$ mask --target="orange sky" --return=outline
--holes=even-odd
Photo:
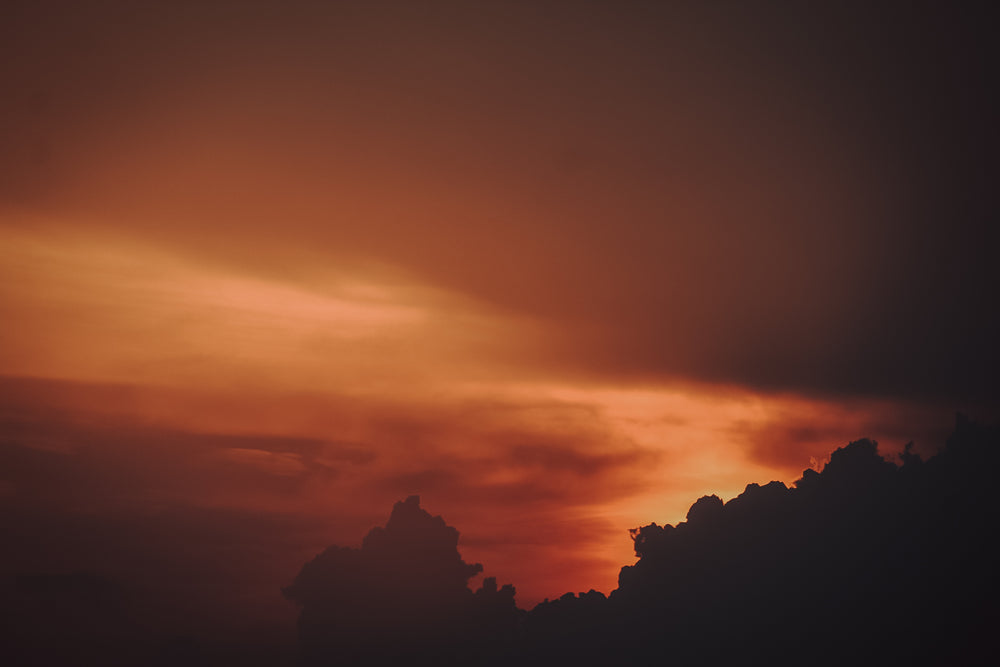
[[[4,319],[19,325],[5,330],[0,370],[4,375],[76,381],[57,393],[8,391],[7,400],[25,403],[7,416],[15,424],[28,411],[59,408],[48,420],[71,430],[21,445],[82,457],[73,428],[109,428],[122,443],[87,442],[84,455],[114,458],[116,447],[128,446],[149,477],[148,487],[125,489],[93,502],[144,504],[156,502],[309,515],[334,526],[320,539],[354,544],[394,501],[415,492],[462,531],[464,554],[519,587],[522,605],[589,586],[611,591],[620,566],[632,561],[628,527],[681,520],[694,499],[709,492],[732,498],[750,481],[792,480],[851,438],[870,434],[897,451],[913,430],[922,435],[949,422],[948,410],[927,414],[895,401],[822,399],[679,379],[652,384],[598,382],[564,375],[546,359],[560,351],[553,325],[377,268],[350,273],[317,265],[310,281],[287,280],[166,250],[129,238],[44,226],[43,231],[7,230],[2,235],[6,256],[0,279]],[[146,442],[163,440],[162,431],[176,434],[178,451],[157,442],[145,462]],[[235,439],[232,445],[196,446],[209,434]],[[248,473],[274,480],[258,487],[241,479]],[[4,487],[9,495],[21,494],[21,481],[12,477]],[[170,469],[159,478],[160,457],[170,458]],[[575,541],[570,554],[560,539]]]
[[[151,549],[188,544],[191,571],[288,616],[278,591],[314,553],[332,543],[354,545],[408,494],[460,530],[462,555],[517,588],[521,606],[576,590],[614,588],[619,567],[633,561],[627,529],[651,522],[677,522],[703,493],[732,498],[749,482],[792,481],[851,439],[874,436],[890,454],[912,439],[926,452],[938,445],[956,410],[995,405],[995,317],[981,312],[997,270],[982,260],[996,233],[980,224],[981,176],[957,151],[983,110],[974,90],[953,83],[945,40],[931,24],[875,29],[834,7],[809,16],[767,8],[717,13],[700,7],[561,3],[212,3],[170,5],[109,2],[51,12],[20,4],[0,37],[3,128],[0,145],[0,438],[8,466],[0,475],[1,507],[25,529],[2,567],[107,567],[153,585]],[[970,122],[928,132],[942,96]],[[92,544],[61,525],[70,522],[107,537]],[[169,586],[196,585],[175,572]]]

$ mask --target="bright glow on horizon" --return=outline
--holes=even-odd
[[[462,531],[465,556],[517,585],[522,605],[583,587],[611,591],[620,566],[633,561],[626,529],[652,522],[677,523],[698,496],[715,493],[727,500],[739,494],[747,482],[795,481],[803,468],[859,434],[874,435],[875,416],[898,408],[887,401],[846,403],[687,381],[630,386],[567,378],[532,363],[545,341],[538,326],[432,285],[341,273],[308,283],[184,257],[121,237],[86,236],[66,231],[3,232],[0,298],[4,321],[19,323],[6,331],[0,374],[58,378],[135,386],[126,398],[105,405],[82,396],[74,396],[70,412],[111,414],[114,420],[203,433],[265,437],[260,449],[235,445],[214,453],[177,450],[180,475],[199,475],[199,467],[216,465],[282,478],[294,493],[278,495],[225,483],[186,487],[183,502],[222,507],[258,507],[316,516],[357,503],[372,511],[412,493],[422,493],[428,506]],[[345,464],[341,444],[306,454],[266,443],[276,435],[351,445],[349,457],[367,464]],[[559,544],[543,536],[564,531],[586,534],[586,557],[567,566]],[[784,442],[802,422],[813,429],[808,439],[770,451],[769,441]]]

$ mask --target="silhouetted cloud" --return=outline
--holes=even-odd
[[[872,440],[860,440],[832,453],[820,473],[809,468],[791,488],[782,483],[750,484],[728,503],[711,494],[698,499],[677,525],[650,524],[632,531],[637,562],[621,569],[617,590],[564,595],[521,613],[514,605],[514,589],[487,578],[474,593],[468,581],[483,569],[458,554],[458,531],[421,509],[416,496],[396,504],[386,526],[373,529],[358,548],[331,547],[306,565],[284,594],[301,606],[299,629],[304,659],[322,661],[335,653],[356,663],[383,664],[404,655],[430,663],[549,664],[558,659],[593,665],[646,660],[668,653],[675,661],[717,663],[793,654],[816,664],[838,664],[863,651],[880,662],[902,659],[918,665],[971,661],[986,648],[997,598],[995,519],[999,511],[994,478],[1000,462],[998,430],[960,418],[944,449],[925,460],[908,448],[888,462]],[[17,642],[5,642],[22,655],[38,643],[56,642],[40,656],[114,654],[135,661],[164,664],[277,663],[282,660],[280,615],[273,606],[288,575],[331,532],[320,517],[276,511],[181,503],[173,489],[217,479],[196,472],[203,466],[225,465],[236,488],[275,481],[267,496],[280,499],[284,483],[326,450],[348,466],[368,465],[352,446],[331,450],[321,441],[196,434],[150,428],[100,429],[67,414],[59,418],[34,399],[3,412],[2,470],[13,483],[0,500],[0,522],[6,529],[0,565]],[[535,569],[555,580],[585,563],[610,565],[594,536],[604,525],[562,522],[558,502],[534,515],[515,513],[518,525],[478,529],[467,547],[532,558],[534,548],[558,546],[561,559]],[[551,459],[565,450],[557,438],[523,466],[584,485],[593,476],[589,448],[571,450],[565,465]],[[475,495],[474,480],[416,475],[395,482],[417,486],[436,480],[436,492]],[[336,528],[347,536],[365,514],[360,512]],[[148,460],[129,453],[148,438]],[[253,637],[241,633],[253,616],[258,631]],[[515,443],[497,455],[525,453]],[[515,531],[519,541],[498,548]],[[120,498],[134,498],[138,504],[122,507]],[[636,463],[625,455],[622,472]]]
[[[464,532],[463,554],[518,584],[522,602],[593,587],[608,594],[633,545],[640,553],[615,594],[559,597],[522,622],[513,650],[525,660],[622,662],[664,636],[658,661],[764,653],[815,657],[807,639],[778,646],[766,624],[847,650],[860,632],[915,633],[901,656],[942,656],[976,609],[993,612],[966,584],[982,567],[992,516],[993,459],[962,462],[961,444],[932,459],[941,409],[995,417],[1000,403],[1000,329],[996,159],[995,24],[987,3],[547,2],[224,0],[181,2],[7,0],[0,23],[0,548],[0,578],[51,577],[53,598],[90,610],[69,573],[83,571],[121,587],[172,662],[211,662],[211,637],[242,627],[292,629],[293,607],[279,592],[297,566],[326,545],[361,536],[395,500],[419,492]],[[900,469],[880,464],[872,444],[858,443],[826,460],[835,447],[861,435],[880,441],[883,455],[917,439]],[[631,544],[622,528],[655,520],[678,525],[642,527]],[[49,599],[36,587],[18,593],[21,602]]]
[[[648,467],[659,460],[655,449],[634,443],[596,410],[581,404],[535,396],[457,401],[454,406],[403,405],[342,395],[240,398],[225,394],[62,380],[0,377],[0,510],[22,538],[0,558],[9,573],[36,559],[52,568],[104,566],[98,572],[113,575],[120,564],[136,577],[158,551],[141,549],[140,541],[151,540],[170,557],[203,570],[206,577],[254,590],[261,597],[276,569],[331,541],[344,543],[377,521],[377,508],[413,493],[432,494],[439,506],[465,524],[469,554],[493,563],[498,575],[522,581],[522,599],[537,601],[581,579],[606,591],[613,585],[615,566],[629,553],[625,543],[611,552],[601,546],[623,534],[618,521],[594,517],[589,507],[649,490],[653,476]],[[234,568],[227,556],[248,540],[258,545],[239,560],[270,562],[259,582],[249,569]],[[587,544],[567,562],[551,537],[566,535]],[[183,585],[173,581],[160,592],[179,599]],[[267,541],[252,535],[255,520]],[[103,538],[88,540],[84,526]],[[189,528],[181,525],[185,517],[197,517]],[[207,525],[216,520],[227,523],[215,530]],[[206,605],[192,602],[194,615]]]
[[[1000,551],[995,522],[1000,505],[991,483],[1000,463],[1000,428],[977,425],[959,415],[956,429],[941,452],[925,461],[907,447],[895,463],[880,456],[876,442],[864,438],[837,450],[820,473],[809,468],[791,489],[780,482],[748,485],[743,493],[726,503],[715,495],[701,497],[677,526],[651,524],[631,531],[638,562],[621,570],[618,587],[609,597],[595,591],[565,595],[519,615],[513,607],[513,589],[497,590],[491,579],[476,596],[491,600],[492,613],[469,617],[473,596],[464,583],[482,567],[462,562],[457,550],[458,532],[420,509],[416,496],[396,504],[386,528],[373,528],[360,549],[331,548],[306,565],[286,595],[304,605],[299,624],[301,646],[307,657],[317,661],[335,656],[382,665],[406,658],[421,664],[462,663],[550,665],[553,661],[577,665],[642,664],[664,658],[683,664],[783,663],[786,655],[810,664],[839,665],[850,660],[882,664],[896,660],[919,665],[976,664],[994,653],[990,631],[996,615],[1000,581],[993,570]]]
[[[810,664],[841,664],[852,659],[874,664],[902,661],[911,664],[985,664],[995,652],[988,630],[996,616],[1000,581],[993,570],[999,551],[995,522],[1000,506],[993,484],[1000,458],[1000,429],[975,424],[961,417],[943,452],[924,462],[907,448],[896,465],[882,458],[872,440],[859,440],[833,453],[823,471],[807,470],[792,489],[779,482],[747,485],[745,492],[727,503],[708,495],[693,504],[686,520],[674,526],[651,524],[632,531],[638,563],[622,568],[618,587],[608,599],[568,597],[536,608],[529,616],[528,664],[543,664],[559,653],[575,656],[577,664],[605,665],[610,661],[641,662],[664,655],[682,664],[762,663],[792,656]]]
[[[457,550],[459,532],[420,508],[418,496],[396,503],[385,527],[372,528],[359,549],[331,547],[306,564],[293,583],[283,591],[287,597],[302,606],[298,627],[303,659],[310,664],[335,660],[358,664],[389,664],[397,660],[409,664],[467,664],[485,654],[490,655],[512,638],[517,616],[513,586],[497,587],[495,578],[487,578],[474,594],[468,587],[468,580],[482,571],[482,565],[465,563]]]

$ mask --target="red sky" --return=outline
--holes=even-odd
[[[614,589],[619,566],[632,562],[628,527],[677,521],[701,494],[734,497],[748,482],[793,481],[848,440],[873,436],[891,453],[913,438],[926,452],[939,444],[954,411],[996,405],[996,318],[987,306],[997,280],[983,158],[996,143],[980,75],[985,38],[959,10],[938,9],[896,16],[834,8],[807,14],[777,3],[714,9],[634,3],[109,3],[14,3],[2,30],[0,173],[0,503],[14,539],[2,571],[93,569],[130,581],[177,605],[234,610],[234,594],[245,600],[232,625],[292,614],[277,589],[328,544],[352,545],[411,493],[461,531],[462,556],[517,587],[521,607],[571,590]]]

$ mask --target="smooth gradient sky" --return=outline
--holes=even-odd
[[[996,108],[988,82],[994,49],[989,24],[972,4],[549,2],[210,2],[5,2],[0,29],[0,509],[11,544],[0,560],[3,572],[88,570],[115,577],[158,600],[172,622],[198,624],[201,613],[236,627],[293,614],[278,592],[317,551],[332,543],[353,546],[410,493],[461,531],[462,556],[517,587],[521,607],[577,589],[614,589],[619,566],[633,562],[628,527],[679,520],[699,495],[735,496],[748,482],[791,481],[851,439],[874,436],[890,454],[912,439],[925,453],[941,443],[956,409],[993,417],[1000,397],[995,205]]]

